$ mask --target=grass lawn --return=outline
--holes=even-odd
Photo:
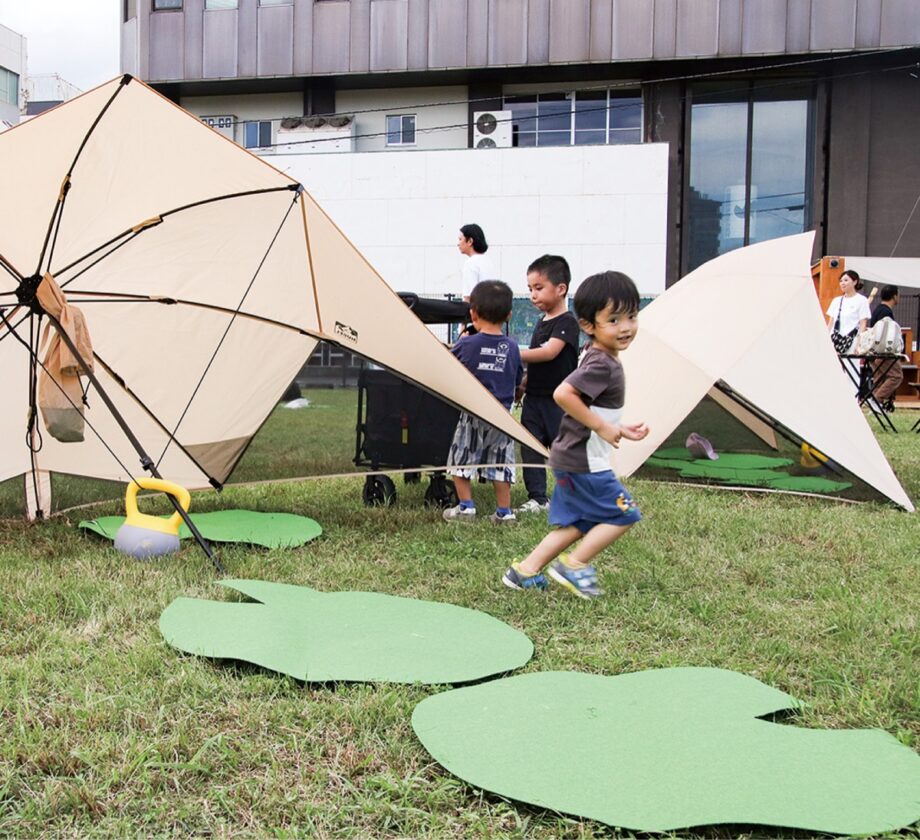
[[[468,786],[433,764],[409,728],[413,706],[438,688],[350,684],[309,686],[258,668],[183,655],[165,644],[156,626],[161,611],[178,595],[229,599],[205,557],[189,542],[179,554],[148,563],[133,562],[75,527],[85,510],[33,526],[11,519],[0,523],[0,836],[130,836],[517,837],[616,837],[613,829],[503,800]],[[608,674],[680,665],[713,666],[747,673],[808,703],[793,723],[810,727],[880,727],[920,751],[920,634],[918,624],[920,530],[917,518],[885,505],[849,505],[791,496],[693,489],[636,480],[629,483],[646,517],[600,564],[606,598],[587,604],[555,589],[543,596],[511,592],[498,580],[509,559],[526,553],[546,530],[540,516],[501,530],[484,521],[465,527],[447,524],[421,504],[426,483],[406,485],[398,478],[399,503],[391,509],[363,507],[360,479],[332,479],[238,487],[194,497],[194,510],[245,508],[306,514],[322,523],[324,536],[299,550],[268,550],[218,546],[229,576],[307,585],[320,590],[370,590],[476,607],[528,633],[537,650],[526,670],[575,670]],[[239,480],[259,477],[270,464],[282,475],[298,474],[295,452],[304,422],[279,410],[239,467]],[[901,435],[878,435],[909,496],[920,500],[920,436],[906,433],[917,414],[895,414]],[[681,837],[776,837],[777,830],[727,827],[683,832]],[[354,441],[354,402],[340,405],[344,440]],[[316,392],[311,398],[334,409],[335,392]],[[483,510],[491,503],[489,486],[474,488]],[[122,505],[109,502],[91,515],[118,513]],[[340,471],[339,460],[329,454],[328,471]],[[328,423],[317,422],[315,435],[328,433]],[[320,440],[327,455],[337,447]]]

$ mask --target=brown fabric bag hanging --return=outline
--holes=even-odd
[[[62,442],[80,442],[84,440],[83,392],[79,376],[84,372],[79,361],[49,322],[46,326],[40,347],[48,346],[39,378],[38,401],[45,427],[54,438]],[[93,353],[91,341],[83,313],[77,308],[67,303],[66,297],[51,275],[46,273],[37,290],[36,296],[43,309],[57,320],[91,370],[93,366]]]

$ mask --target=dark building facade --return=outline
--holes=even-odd
[[[920,257],[920,78],[920,4],[914,0],[124,0],[121,65],[192,111],[196,101],[249,101],[284,96],[303,116],[348,111],[356,93],[385,102],[397,92],[421,90],[454,105],[461,89],[466,145],[475,145],[477,113],[500,112],[512,125],[506,142],[519,146],[658,141],[670,144],[667,284],[716,254],[747,244],[805,230],[816,230],[815,257],[829,253],[876,256]],[[416,117],[396,107],[386,122],[386,147],[416,143]],[[246,145],[270,145],[273,119],[245,122]]]

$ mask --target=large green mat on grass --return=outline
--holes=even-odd
[[[476,787],[516,800],[637,831],[665,831],[712,824],[757,824],[844,834],[870,834],[897,830],[920,819],[920,757],[882,730],[812,730],[758,718],[800,706],[794,698],[744,675],[716,668],[674,668],[611,676],[566,672],[530,673],[437,694],[420,702],[412,715],[412,726],[427,751],[447,770]]]
[[[240,603],[178,598],[160,616],[160,630],[168,643],[189,653],[210,657],[243,660],[311,683],[335,680],[436,684],[469,682],[524,666],[534,652],[529,637],[487,614],[459,606],[367,592],[320,592],[304,587],[253,580],[226,580],[221,583],[261,602]]]
[[[191,513],[190,517],[205,539],[212,542],[243,543],[273,548],[301,546],[322,534],[322,528],[315,520],[294,514],[257,512],[245,510],[223,510],[203,513]],[[113,540],[119,528],[125,521],[124,517],[110,516],[80,522],[79,527]],[[179,531],[180,540],[192,537],[184,522]]]

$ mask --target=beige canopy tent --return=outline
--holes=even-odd
[[[614,455],[615,467],[623,476],[634,473],[663,445],[680,443],[673,433],[704,400],[710,401],[710,413],[716,411],[745,427],[766,451],[798,447],[803,441],[830,459],[830,465],[848,480],[864,484],[874,496],[887,498],[909,511],[915,509],[894,474],[853,395],[853,390],[834,353],[809,271],[813,234],[807,233],[753,245],[715,258],[688,275],[641,311],[638,337],[623,356],[627,382],[626,421],[648,421],[652,431],[642,443],[624,443]]]
[[[0,413],[0,481],[24,475],[30,516],[49,511],[50,472],[124,481],[148,468],[187,488],[222,485],[280,396],[321,339],[337,344],[389,369],[483,419],[536,450],[545,451],[418,320],[297,182],[228,140],[136,79],[125,75],[0,135],[0,366],[5,394]],[[62,443],[43,430],[34,410],[42,328],[52,319],[37,300],[36,287],[47,272],[84,315],[93,346],[96,386],[87,389],[84,441]]]
[[[846,268],[855,270],[870,283],[877,285],[883,285],[887,284],[907,288],[920,288],[920,258],[903,258],[861,257],[845,256],[844,261]]]

